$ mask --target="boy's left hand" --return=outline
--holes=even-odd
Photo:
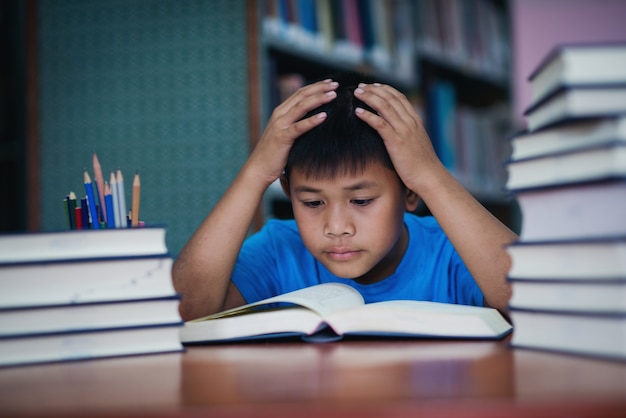
[[[406,97],[391,86],[376,84],[359,84],[354,95],[379,113],[376,114],[357,107],[356,115],[367,123],[381,135],[397,173],[407,187],[419,194],[418,184],[428,179],[428,175],[438,168],[442,167],[436,155],[429,137],[424,127],[422,120]]]

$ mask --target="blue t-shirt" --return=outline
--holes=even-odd
[[[269,220],[263,228],[244,242],[231,278],[246,301],[250,303],[291,291],[322,283],[337,282],[348,284],[358,290],[363,296],[366,303],[397,299],[420,300],[482,306],[484,301],[483,294],[449,240],[433,216],[420,217],[406,212],[404,219],[409,238],[407,250],[395,273],[381,281],[366,285],[360,284],[353,280],[340,278],[334,275],[312,256],[303,243],[294,220]]]

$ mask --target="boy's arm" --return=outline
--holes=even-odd
[[[355,95],[377,111],[379,115],[357,108],[357,115],[379,132],[383,139],[398,174],[406,186],[421,197],[437,220],[470,271],[484,294],[486,304],[501,311],[506,310],[511,291],[506,279],[511,264],[505,246],[518,237],[489,212],[453,177],[438,159],[420,118],[415,112],[406,97],[391,87],[378,84],[362,85],[355,91]]]
[[[250,156],[228,189],[189,240],[174,263],[172,273],[174,286],[181,295],[180,314],[185,321],[246,303],[230,279],[240,249],[247,235],[256,211],[267,188],[283,171],[292,142],[299,136],[322,122],[326,115],[322,113],[300,120],[307,112],[335,98],[337,85],[328,79],[300,89],[274,110],[265,130]]]

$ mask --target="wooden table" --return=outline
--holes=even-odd
[[[626,364],[617,362],[513,349],[504,340],[496,342],[464,341],[348,341],[320,345],[295,342],[240,344],[190,347],[185,353],[155,355],[0,369],[0,416],[69,416],[168,417],[172,416],[251,417],[404,417],[550,417],[559,416],[626,417]]]

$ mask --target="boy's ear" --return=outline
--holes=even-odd
[[[416,210],[418,206],[420,199],[418,195],[414,192],[408,188],[406,188],[406,210],[410,212],[412,212]]]
[[[283,191],[287,197],[287,198],[291,199],[290,192],[289,181],[285,175],[286,174],[282,174],[280,177],[280,183]]]

